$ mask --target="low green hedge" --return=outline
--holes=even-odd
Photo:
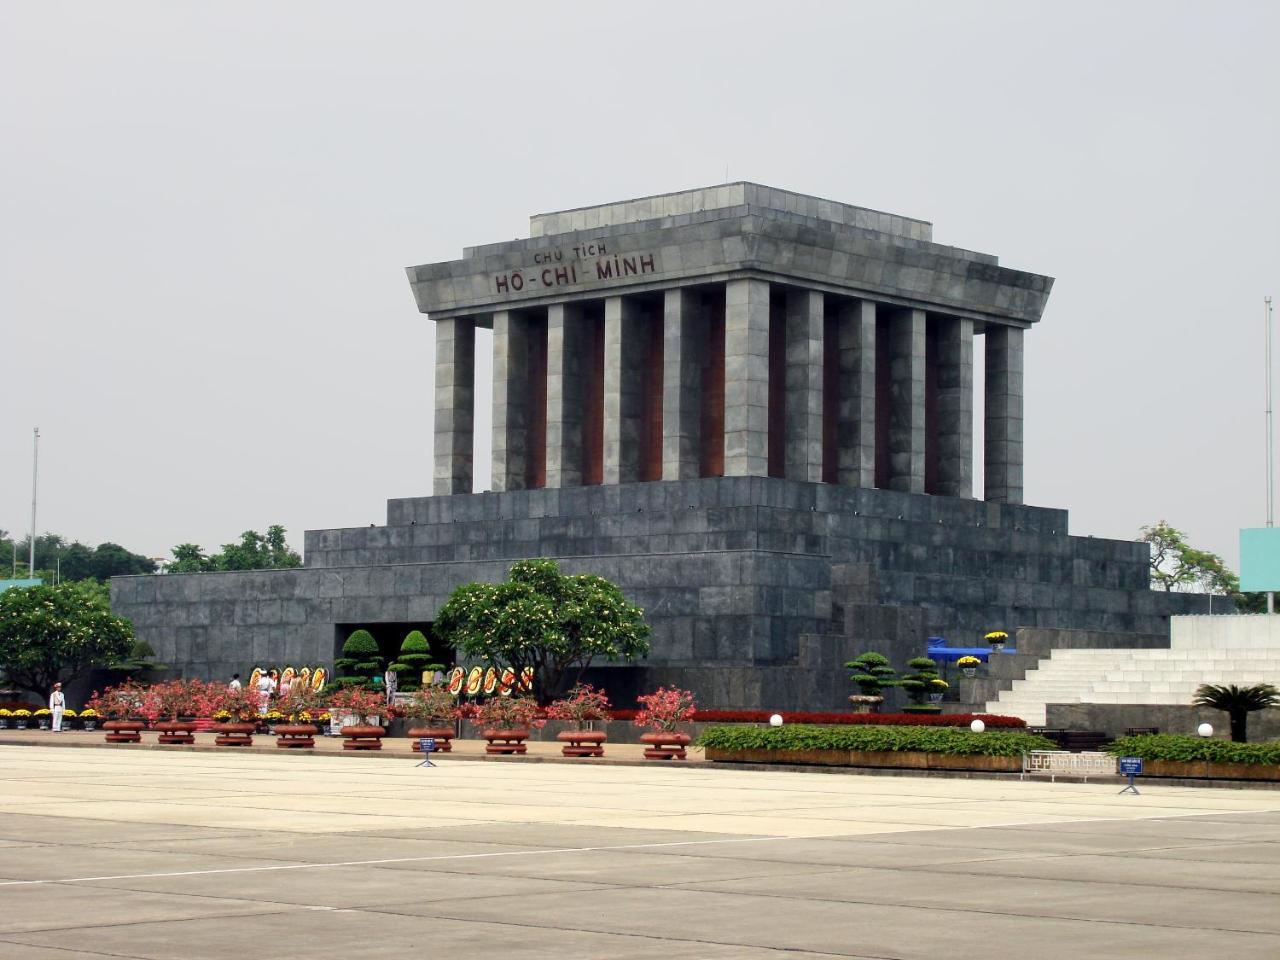
[[[1206,738],[1190,735],[1161,734],[1119,738],[1106,748],[1107,752],[1120,756],[1133,756],[1148,760],[1261,764],[1280,764],[1280,742],[1248,743],[1237,743],[1227,740]]]
[[[702,746],[731,750],[764,749],[876,751],[912,751],[961,756],[1018,756],[1029,751],[1057,749],[1055,744],[1043,737],[1023,732],[988,731],[980,734],[954,728],[911,726],[858,726],[836,727],[801,725],[787,725],[782,727],[713,727],[703,733],[697,743]]]

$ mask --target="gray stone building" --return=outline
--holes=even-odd
[[[1198,599],[1149,591],[1146,544],[1070,536],[1065,511],[1023,505],[1023,336],[1041,317],[1053,280],[1001,266],[996,257],[932,243],[930,223],[747,183],[733,184],[531,217],[529,239],[467,248],[459,260],[408,268],[418,305],[436,327],[434,495],[389,501],[385,526],[307,532],[302,570],[138,577],[112,580],[113,605],[166,660],[197,676],[222,676],[257,663],[329,663],[349,631],[366,626],[388,642],[431,622],[452,588],[472,580],[501,580],[512,560],[541,555],[608,577],[647,610],[654,650],[642,666],[602,668],[596,677],[620,701],[642,688],[672,682],[693,688],[705,706],[836,709],[849,691],[841,663],[868,647],[902,658],[920,653],[929,634],[969,644],[988,629],[1028,626],[1149,635],[1167,634],[1167,615],[1194,609]],[[492,491],[473,493],[476,328],[493,330]],[[983,401],[983,490],[973,489],[975,392]],[[983,383],[974,384],[974,347],[985,354]]]

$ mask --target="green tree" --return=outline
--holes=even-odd
[[[926,657],[917,657],[908,661],[907,666],[912,672],[905,674],[897,684],[906,691],[913,704],[923,705],[927,696],[932,690],[931,681],[938,679],[937,664],[933,659]]]
[[[1242,743],[1247,742],[1247,722],[1249,713],[1280,705],[1280,690],[1270,684],[1263,683],[1241,688],[1235,684],[1221,685],[1206,684],[1199,687],[1192,702],[1199,706],[1206,706],[1228,713],[1232,741]]]
[[[1151,546],[1150,571],[1152,587],[1169,591],[1207,592],[1232,595],[1239,592],[1239,578],[1227,567],[1221,557],[1211,552],[1199,550],[1187,543],[1186,534],[1161,520],[1158,524],[1141,527],[1142,540]]]
[[[881,654],[869,650],[853,660],[846,662],[845,667],[853,671],[849,679],[858,685],[861,695],[866,696],[880,696],[884,688],[896,685],[895,672],[888,659]]]
[[[11,684],[45,698],[55,682],[69,681],[91,667],[108,664],[125,656],[130,652],[134,637],[130,621],[113,616],[110,611],[106,588],[91,582],[9,589],[0,594],[0,669]]]
[[[364,629],[356,629],[344,642],[342,649],[342,656],[334,661],[334,666],[344,674],[335,681],[336,686],[371,686],[373,678],[382,672],[383,662],[377,641],[369,631]]]
[[[563,575],[554,561],[543,558],[519,561],[511,567],[509,579],[499,584],[473,583],[455,589],[436,620],[436,634],[471,659],[513,669],[519,677],[526,668],[533,668],[533,692],[540,703],[547,703],[578,682],[594,660],[629,661],[647,655],[649,631],[640,608],[627,602],[615,584],[595,575]]]
[[[225,544],[219,553],[206,555],[200,546],[190,543],[179,544],[172,549],[174,560],[166,567],[170,573],[195,573],[217,571],[250,570],[292,568],[301,566],[301,556],[287,545],[285,528],[280,525],[271,525],[265,535],[249,529],[243,533],[239,543]]]
[[[432,661],[430,644],[425,635],[419,630],[413,630],[408,633],[402,643],[397,658],[388,666],[396,672],[398,689],[406,692],[418,689],[422,675],[425,671],[443,670],[443,665]]]

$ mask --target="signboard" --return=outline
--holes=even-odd
[[[1121,757],[1119,760],[1119,773],[1124,776],[1133,776],[1142,775],[1143,771],[1143,759],[1138,757]]]
[[[436,739],[432,737],[421,737],[419,740],[419,747],[424,759],[416,766],[429,766],[434,767],[435,765],[430,759],[430,755],[436,751]]]
[[[634,278],[642,278],[663,272],[657,250],[619,253],[611,250],[605,241],[598,240],[563,248],[534,252],[532,264],[490,275],[488,282],[490,293],[506,297],[547,293],[557,289],[599,285]]]
[[[1240,591],[1245,592],[1280,592],[1280,527],[1241,529],[1240,534],[1240,550],[1241,560]]]

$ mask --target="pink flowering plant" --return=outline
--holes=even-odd
[[[182,716],[206,716],[212,713],[216,703],[218,690],[215,686],[196,679],[177,679],[152,685],[148,690],[149,696],[154,698],[158,715],[175,722]]]
[[[333,716],[358,716],[363,723],[366,717],[381,718],[386,715],[388,707],[384,696],[362,687],[348,686],[334,691],[328,698],[328,709]]]
[[[656,692],[636,698],[643,708],[636,713],[633,723],[638,726],[646,726],[660,732],[674,732],[679,724],[692,721],[696,710],[696,702],[692,692],[676,688],[669,688],[660,687]]]
[[[215,692],[210,701],[209,708],[216,717],[228,722],[243,723],[258,722],[264,697],[258,691],[245,688],[233,690],[223,688]]]
[[[498,696],[490,698],[476,708],[475,713],[476,720],[482,727],[490,729],[517,729],[526,728],[536,723],[539,719],[539,707],[532,697],[518,696],[504,697]]]
[[[430,685],[416,690],[407,703],[400,706],[399,711],[409,718],[426,722],[440,724],[451,723],[461,715],[457,696],[451,693],[442,685]]]
[[[584,724],[590,721],[608,721],[611,704],[604,690],[598,690],[587,684],[580,684],[571,689],[565,697],[554,701],[546,708],[546,713],[549,718],[573,724],[574,728],[580,730],[584,728]]]
[[[161,714],[159,702],[150,688],[133,681],[127,681],[116,686],[106,688],[100,693],[95,692],[86,705],[102,716],[115,720],[120,720],[137,718],[152,724]]]

